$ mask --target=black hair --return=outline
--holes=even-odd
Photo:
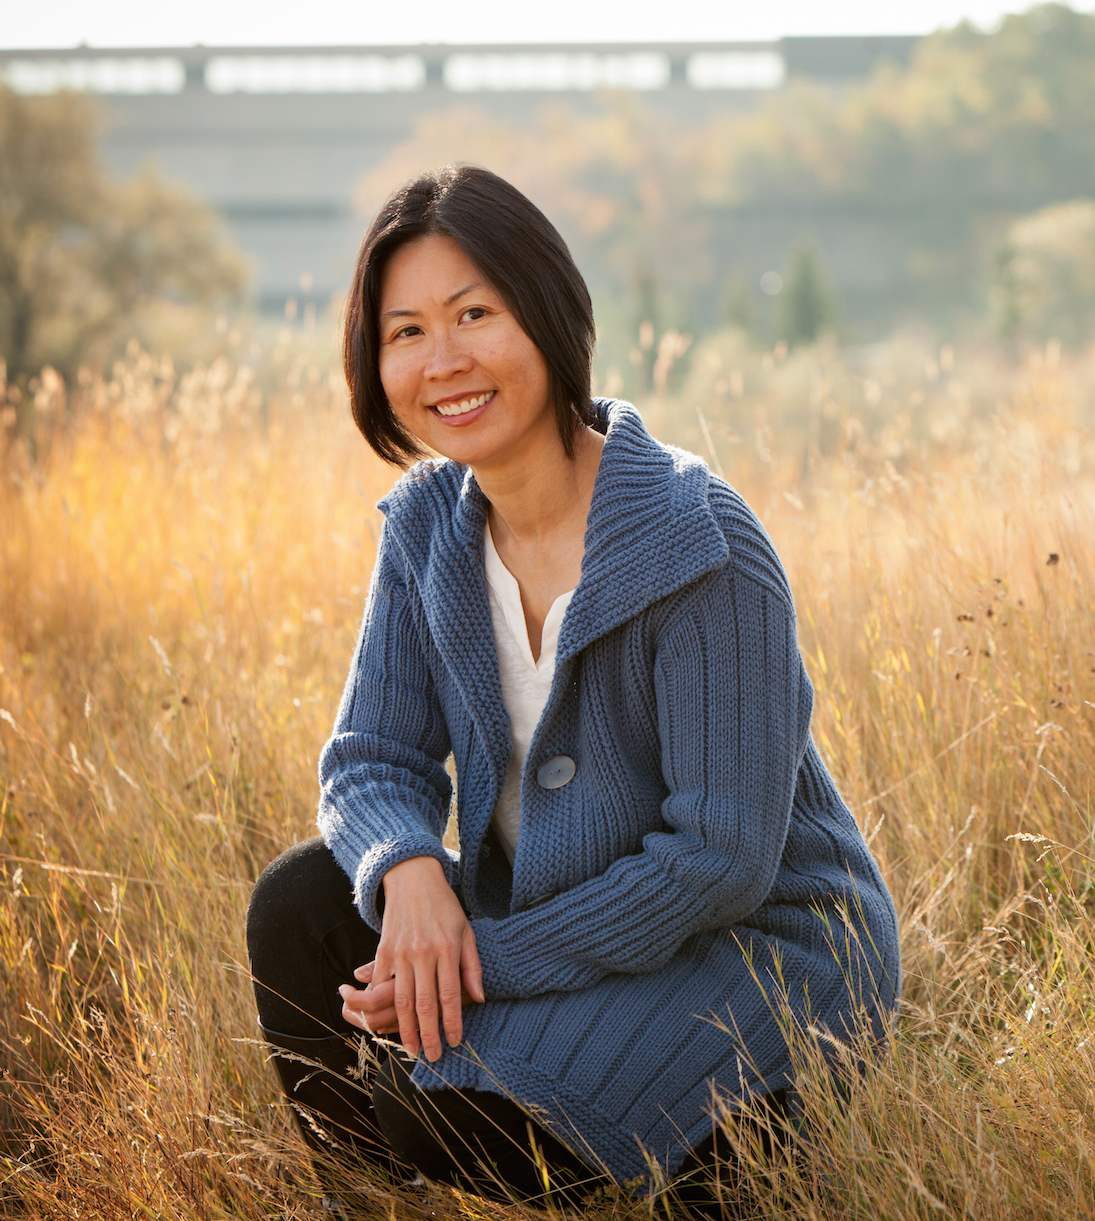
[[[543,356],[549,373],[549,392],[565,453],[572,458],[574,433],[580,423],[592,424],[595,418],[590,395],[595,328],[589,291],[561,236],[544,214],[515,187],[486,169],[469,165],[450,165],[424,173],[399,187],[376,213],[363,239],[346,308],[342,353],[354,421],[376,454],[403,467],[424,452],[397,419],[383,390],[379,370],[379,308],[382,277],[389,259],[402,247],[425,236],[444,235],[453,239],[500,297]]]

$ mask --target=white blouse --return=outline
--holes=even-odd
[[[488,526],[484,531],[484,562],[504,703],[509,716],[512,753],[503,787],[494,811],[492,822],[512,866],[515,858],[520,834],[520,789],[523,764],[533,735],[549,695],[553,679],[559,632],[574,589],[554,599],[544,622],[539,660],[533,659],[518,582],[501,561]]]

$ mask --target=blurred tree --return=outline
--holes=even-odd
[[[753,330],[756,322],[756,306],[754,294],[750,280],[742,270],[738,269],[727,280],[724,297],[724,319],[732,326],[746,334],[750,334]]]
[[[146,172],[129,182],[115,183],[106,178],[94,152],[96,112],[89,99],[70,93],[25,98],[0,85],[0,352],[12,381],[24,380],[48,363],[68,377],[82,361],[102,358],[143,306],[160,297],[203,303],[238,295],[246,277],[241,259],[221,240],[213,214],[195,198]]]
[[[1053,338],[1073,347],[1083,346],[1095,336],[1095,201],[1080,200],[1045,208],[1012,223],[998,259],[994,295],[998,331],[1004,339],[1027,337],[1044,341]]]
[[[687,128],[651,113],[634,97],[608,97],[602,110],[546,106],[524,128],[466,107],[421,117],[411,138],[391,153],[360,185],[361,210],[370,212],[395,183],[429,165],[464,159],[487,165],[523,188],[560,227],[615,333],[601,335],[609,363],[628,366],[636,301],[635,267],[649,267],[662,293],[664,328],[678,311],[708,328],[719,324],[727,273],[740,266],[753,278],[770,269],[798,234],[810,231],[839,294],[842,316],[869,335],[913,315],[950,328],[984,312],[983,292],[1000,239],[1012,220],[1048,205],[1095,194],[1095,14],[1049,3],[1006,18],[991,34],[965,23],[922,40],[908,69],[886,64],[861,85],[834,88],[795,79],[757,105]]]
[[[833,328],[836,322],[835,304],[819,259],[812,246],[803,244],[794,252],[784,284],[777,300],[779,337],[793,347],[815,342],[824,332]]]
[[[656,341],[662,329],[661,311],[659,307],[659,287],[656,279],[650,268],[643,268],[636,275],[634,335],[637,342],[630,352],[630,360],[636,371],[636,382],[639,394],[644,395],[649,393],[653,385],[654,366],[657,358]]]
[[[429,166],[461,161],[483,165],[511,181],[529,196],[560,229],[595,296],[608,294],[626,304],[620,315],[627,318],[646,307],[645,280],[655,283],[663,306],[684,297],[713,274],[707,246],[707,222],[694,188],[691,153],[670,121],[649,111],[634,96],[608,96],[603,110],[576,112],[563,105],[544,105],[528,129],[502,122],[470,105],[421,116],[412,135],[359,182],[357,206],[370,215],[396,184]],[[668,321],[650,318],[659,327]]]
[[[755,113],[717,119],[691,143],[696,190],[721,217],[712,232],[726,235],[727,257],[736,260],[763,241],[770,248],[784,231],[812,224],[822,253],[841,256],[841,299],[868,325],[919,312],[948,325],[980,308],[986,269],[1010,220],[1046,205],[1095,194],[1095,14],[1078,12],[1060,4],[1045,4],[1005,18],[998,30],[986,34],[965,23],[922,40],[907,71],[885,66],[861,86],[837,91],[799,80],[773,93]]]
[[[1020,296],[1015,271],[1015,251],[1009,241],[1005,240],[997,251],[994,263],[992,286],[990,290],[991,304],[995,319],[996,334],[1009,347],[1014,344],[1022,328],[1022,318],[1020,308]]]

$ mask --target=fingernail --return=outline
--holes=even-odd
[[[349,985],[340,985],[337,990],[338,994],[344,1001],[348,992],[352,991]]]

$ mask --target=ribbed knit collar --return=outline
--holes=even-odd
[[[559,662],[653,604],[726,561],[730,551],[708,504],[709,471],[696,456],[657,443],[647,431],[636,408],[622,401],[595,400],[605,441],[592,497],[579,584],[567,612],[559,639]],[[445,461],[402,481],[379,505],[388,516],[389,527],[399,538],[421,588],[429,584],[440,594],[446,586],[431,579],[444,576],[456,581],[467,577],[466,557],[481,569],[482,543],[488,504],[470,469]],[[430,546],[416,545],[425,526],[431,538]],[[435,520],[432,530],[423,519],[423,511]],[[466,621],[452,627],[468,629]]]
[[[659,445],[648,433],[637,410],[627,403],[598,403],[607,422],[606,439],[592,497],[580,581],[561,630],[558,657],[566,658],[651,605],[725,562],[730,552],[708,504],[709,471],[696,456]]]
[[[560,634],[550,704],[570,673],[569,659],[598,638],[727,560],[730,549],[708,505],[709,472],[700,458],[655,442],[633,406],[619,401],[596,400],[605,437],[588,520],[580,582],[567,609]],[[503,702],[482,554],[488,504],[469,468],[444,460],[413,469],[379,505],[387,517],[386,534],[404,556],[408,576],[418,589],[432,640],[460,688],[466,708],[482,734],[493,773],[495,790],[487,803],[473,806],[483,817],[461,827],[470,868],[503,783],[511,749],[508,715]]]

